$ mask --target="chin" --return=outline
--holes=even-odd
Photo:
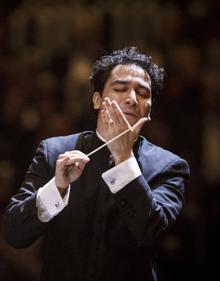
[[[135,125],[138,120],[132,121],[128,120],[128,121],[131,126]]]
[[[130,125],[133,126],[139,119],[139,118],[132,116],[126,116],[126,118]]]

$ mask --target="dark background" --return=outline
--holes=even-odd
[[[219,166],[220,162],[219,125],[219,91],[220,87],[219,64],[220,53],[219,28],[219,9],[217,0],[201,1],[128,1],[85,1],[57,1],[47,1],[15,0],[0,2],[0,205],[0,220],[10,197],[19,187],[36,149],[41,139],[53,136],[69,134],[92,128],[94,124],[90,114],[90,100],[88,79],[93,61],[108,51],[126,46],[136,46],[142,51],[152,56],[155,62],[165,67],[167,74],[167,83],[163,94],[153,106],[152,122],[145,126],[143,133],[150,141],[180,155],[189,162],[191,169],[191,178],[186,190],[186,200],[185,207],[176,225],[167,233],[162,242],[158,263],[160,281],[191,281],[215,280],[214,273],[218,275],[219,254],[218,247],[219,243],[220,179]],[[16,250],[7,245],[0,234],[0,280],[5,281],[15,280],[34,281],[38,278],[41,265],[41,256],[42,244],[40,240],[28,249]]]

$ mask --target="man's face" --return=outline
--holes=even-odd
[[[140,67],[136,65],[133,64],[129,65],[117,65],[112,71],[108,79],[105,84],[102,95],[98,92],[95,92],[93,96],[94,108],[97,109],[102,109],[102,102],[105,97],[107,97],[111,100],[115,100],[117,102],[129,123],[132,127],[141,117],[149,116],[151,108],[151,80],[148,74]],[[100,110],[98,114],[98,120],[100,117]]]

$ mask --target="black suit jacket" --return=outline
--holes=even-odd
[[[150,143],[141,136],[136,143],[134,149],[135,156],[143,173],[117,193],[112,194],[100,175],[109,168],[109,152],[106,147],[92,156],[81,177],[72,184],[68,206],[48,223],[40,222],[37,216],[36,199],[36,191],[54,177],[56,160],[59,154],[75,149],[83,150],[87,154],[102,143],[93,132],[84,132],[84,133],[61,137],[51,138],[43,141],[39,146],[35,156],[27,172],[21,188],[11,200],[5,213],[4,222],[4,232],[6,240],[13,246],[18,248],[27,247],[43,234],[45,238],[44,249],[44,263],[42,273],[42,280],[49,281],[61,280],[66,281],[94,280],[105,281],[137,281],[156,280],[155,258],[160,237],[177,218],[182,208],[185,182],[189,175],[189,169],[186,161],[171,153]]]

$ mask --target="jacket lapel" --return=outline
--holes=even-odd
[[[141,135],[140,139],[140,143],[137,152],[137,154],[135,155],[138,162],[139,166],[146,181],[149,183],[152,178],[153,173],[152,172],[152,162],[151,164],[152,159],[151,155],[153,147],[154,146],[143,137]]]

